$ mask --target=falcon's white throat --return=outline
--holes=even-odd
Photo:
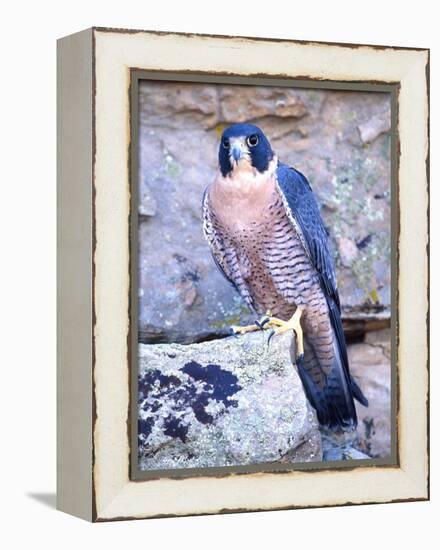
[[[209,201],[219,220],[223,225],[236,231],[251,231],[265,218],[269,205],[273,202],[276,191],[276,178],[277,160],[275,156],[270,162],[267,170],[262,173],[252,166],[248,161],[239,163],[226,177],[219,171],[215,180],[208,189]]]
[[[270,162],[266,171],[262,172],[258,171],[251,163],[250,159],[244,158],[240,159],[237,164],[235,163],[232,170],[228,176],[222,179],[225,186],[233,189],[243,194],[251,193],[274,178],[278,162],[277,156],[274,156]]]

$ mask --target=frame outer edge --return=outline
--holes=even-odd
[[[145,517],[155,517],[154,515],[145,516],[141,516],[130,514],[125,515],[125,514],[116,513],[116,503],[113,498],[110,506],[99,511],[99,517],[94,518],[100,521],[105,521],[121,519],[131,519]],[[391,499],[379,502],[399,502],[417,500],[426,500],[427,496],[424,490],[423,495],[420,494],[413,497],[405,498],[397,498],[393,500]],[[216,512],[201,512],[204,513],[226,513],[234,511],[234,512],[251,511],[257,510],[257,508],[253,509],[237,509],[223,509]],[[168,517],[168,515],[176,516],[181,515],[198,515],[198,512],[187,514],[185,513],[181,514],[177,513],[167,514],[161,514],[157,517]],[[124,497],[119,500],[127,500],[128,495],[124,494],[125,495],[114,495],[118,498],[120,496]],[[343,504],[338,505],[360,504],[362,503],[347,502]],[[288,509],[298,507],[304,507],[302,506],[289,506]],[[95,29],[98,33],[103,32],[102,29]],[[371,503],[380,501],[371,500]],[[320,504],[316,507],[322,507]],[[416,489],[419,490],[420,486]]]
[[[88,29],[61,39],[57,43],[57,509],[89,521],[93,521],[92,498],[92,282],[92,165],[93,158],[92,143],[93,127],[92,104],[92,79],[93,67],[92,30]]]

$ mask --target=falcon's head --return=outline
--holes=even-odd
[[[223,131],[219,149],[219,166],[223,177],[230,175],[236,171],[243,169],[247,170],[254,169],[262,174],[268,169],[270,161],[273,159],[274,155],[268,140],[260,128],[254,125],[246,123],[241,123],[230,126]]]

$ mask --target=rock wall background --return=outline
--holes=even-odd
[[[367,331],[389,326],[390,288],[390,100],[389,94],[266,87],[142,81],[139,90],[140,137],[139,142],[139,339],[143,344],[176,343],[191,344],[219,338],[227,334],[231,324],[246,323],[254,319],[237,294],[217,270],[202,232],[201,202],[204,189],[215,177],[219,138],[225,126],[240,121],[251,121],[263,129],[280,159],[302,171],[309,180],[318,198],[334,252],[346,331],[352,343],[349,350],[353,366],[371,403],[369,410],[359,407],[361,419],[355,447],[370,456],[386,456],[389,452],[389,397],[390,361],[384,347],[372,349],[375,336]]]
[[[224,127],[238,121],[252,121],[264,130],[281,161],[294,166],[306,175],[318,197],[335,255],[341,299],[348,316],[358,311],[387,314],[390,301],[390,103],[388,94],[264,87],[143,81],[140,86],[139,98],[140,106],[140,298],[140,333],[142,342],[175,341],[188,343],[224,334],[230,325],[246,321],[247,310],[215,267],[202,232],[200,219],[203,190],[213,180],[217,167],[218,140]]]

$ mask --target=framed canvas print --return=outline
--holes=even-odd
[[[429,499],[428,409],[429,387],[428,334],[428,187],[429,51],[417,49],[93,28],[58,41],[58,509],[94,521],[422,500]]]

